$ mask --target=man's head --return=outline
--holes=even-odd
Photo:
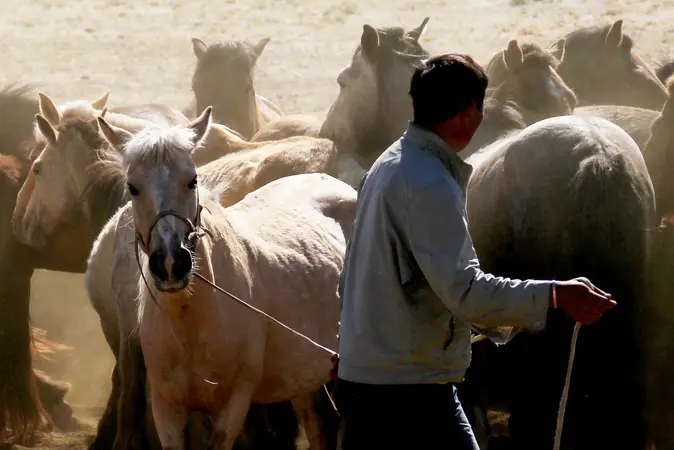
[[[410,93],[413,101],[414,121],[417,125],[430,129],[440,136],[457,152],[462,150],[467,146],[481,122],[483,106],[488,80],[485,70],[469,56],[461,54],[443,54],[424,61],[415,71],[412,77]]]

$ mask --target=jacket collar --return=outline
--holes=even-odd
[[[429,152],[440,160],[445,167],[453,176],[464,192],[468,181],[473,170],[472,166],[461,159],[458,155],[440,136],[428,129],[414,123],[410,121],[407,129],[403,135],[404,139],[409,139],[418,144],[421,149]]]

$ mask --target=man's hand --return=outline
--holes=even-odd
[[[557,307],[563,311],[568,316],[574,320],[586,325],[594,324],[599,321],[605,311],[616,306],[616,302],[612,300],[610,294],[606,293],[595,287],[591,287],[581,281],[569,280],[570,281],[556,282],[556,299]]]

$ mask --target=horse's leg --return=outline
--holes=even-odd
[[[296,397],[292,399],[292,403],[300,422],[304,428],[311,450],[326,450],[328,447],[328,441],[323,431],[320,415],[314,407],[317,405],[321,394],[319,390],[311,393]]]
[[[115,356],[115,364],[112,373],[112,387],[106,407],[105,411],[99,422],[96,437],[89,447],[91,450],[96,449],[109,449],[113,446],[117,432],[117,408],[121,391],[121,383],[119,370],[119,366],[117,362],[119,349],[119,338],[118,327],[115,326],[114,329],[101,320],[102,329],[107,342]]]
[[[255,387],[252,383],[245,383],[238,383],[232,387],[231,395],[226,405],[217,414],[214,421],[214,431],[207,450],[231,450],[243,428],[250,406]]]
[[[146,429],[145,425],[146,399],[145,391],[146,385],[146,370],[142,352],[137,336],[127,338],[123,337],[120,345],[119,364],[121,383],[121,393],[118,405],[118,431],[113,448],[115,450],[125,450],[131,448],[148,448]]]
[[[99,422],[96,436],[88,448],[91,450],[111,449],[114,443],[117,432],[117,408],[121,392],[121,383],[118,364],[116,362],[112,372],[112,387],[106,407],[105,411]]]
[[[152,412],[155,425],[163,450],[185,450],[185,429],[187,422],[188,413],[185,407],[169,403],[163,398],[156,394],[156,390],[150,385]]]

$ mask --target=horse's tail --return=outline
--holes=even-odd
[[[643,339],[639,312],[645,299],[644,293],[653,219],[653,196],[647,172],[624,151],[605,152],[601,151],[584,159],[580,164],[571,184],[575,213],[568,218],[574,258],[578,272],[575,276],[585,276],[597,287],[611,294],[618,306],[607,313],[598,324],[581,330],[574,373],[577,394],[594,392],[590,407],[616,412],[617,422],[603,424],[610,429],[631,429],[624,436],[626,446],[639,446],[645,438],[644,408],[645,404],[645,383],[642,363]],[[614,396],[618,390],[626,394],[619,399]],[[576,370],[581,378],[575,377]]]

